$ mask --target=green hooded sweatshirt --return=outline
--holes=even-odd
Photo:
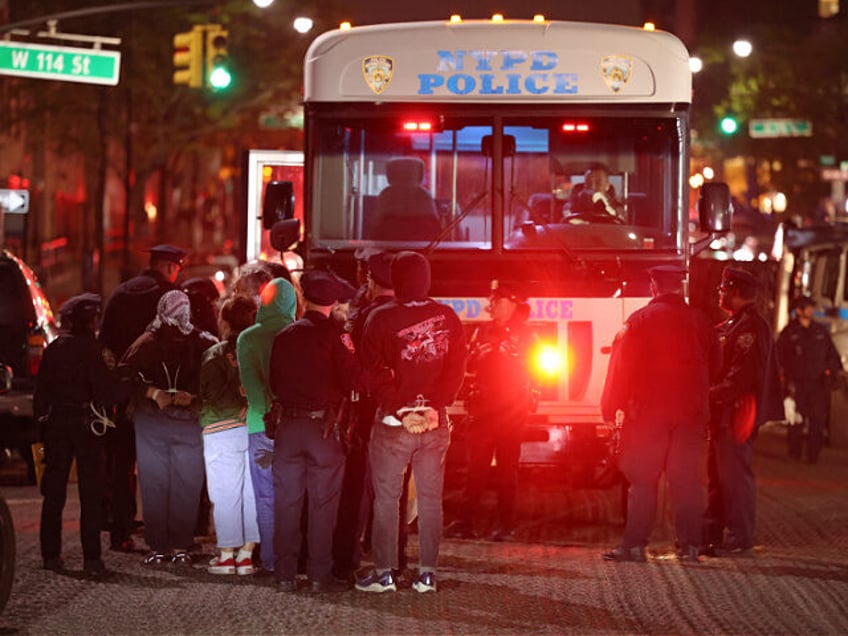
[[[262,291],[256,318],[256,323],[242,332],[237,339],[237,353],[240,376],[248,400],[247,422],[249,434],[265,431],[263,416],[269,407],[271,398],[269,378],[270,358],[273,341],[277,333],[294,321],[297,303],[295,290],[289,282],[281,278],[277,278],[270,281]]]

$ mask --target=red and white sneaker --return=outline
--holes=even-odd
[[[236,574],[237,570],[236,564],[234,558],[231,556],[224,560],[223,561],[219,555],[210,560],[207,570],[210,574],[217,574],[221,575]]]
[[[250,575],[255,573],[257,569],[254,565],[251,558],[247,557],[235,563],[235,570],[238,575]]]

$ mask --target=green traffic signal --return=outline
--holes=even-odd
[[[228,32],[219,25],[207,25],[205,48],[205,58],[206,62],[205,69],[206,85],[213,90],[220,90],[229,87],[232,82],[232,75],[228,66],[228,55],[227,46]]]
[[[731,116],[726,116],[721,119],[720,124],[720,128],[723,134],[728,135],[732,135],[737,132],[739,127],[738,122],[735,117]]]

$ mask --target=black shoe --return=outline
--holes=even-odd
[[[151,552],[143,561],[142,563],[147,566],[157,566],[172,562],[171,561],[171,557],[165,553],[157,552]]]
[[[737,557],[748,557],[753,556],[753,546],[740,544],[735,542],[726,542],[717,550],[718,556]]]
[[[457,520],[448,525],[443,532],[444,538],[449,538],[464,539],[468,540],[478,538],[471,524],[467,522]]]
[[[113,541],[110,546],[110,550],[114,551],[127,553],[131,553],[136,551],[135,543],[132,538],[128,538],[122,541]]]
[[[94,579],[101,579],[106,577],[109,573],[102,559],[84,560],[84,573],[86,577]]]
[[[617,546],[614,550],[603,553],[602,558],[607,561],[624,562],[647,562],[647,557],[644,548],[640,547],[625,548],[622,546]]]
[[[59,572],[64,570],[64,559],[60,556],[61,557],[45,558],[43,562],[43,569],[52,571]]]
[[[188,552],[184,551],[177,551],[171,558],[171,563],[175,565],[182,566],[191,566],[193,563],[191,556]]]
[[[309,586],[312,593],[338,593],[346,591],[352,588],[350,584],[334,579],[327,581],[310,581]]]
[[[702,556],[706,556],[712,558],[718,557],[718,548],[716,544],[708,544],[705,546],[700,548],[699,553]]]
[[[397,590],[396,580],[391,570],[383,572],[379,572],[372,570],[366,575],[357,579],[355,586],[358,591],[382,593],[390,591],[395,593]]]
[[[293,580],[282,580],[276,581],[276,588],[279,592],[286,593],[292,593],[296,592],[297,588],[297,584],[296,580],[292,579]]]

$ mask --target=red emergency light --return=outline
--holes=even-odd
[[[564,132],[570,133],[583,132],[589,132],[590,128],[589,124],[580,122],[566,122],[562,124],[561,129]]]
[[[532,354],[532,367],[537,379],[544,381],[549,381],[556,380],[565,369],[567,364],[565,352],[560,348],[554,344],[547,342],[542,342],[535,349]]]
[[[433,126],[432,122],[426,121],[407,121],[402,123],[402,128],[404,132],[429,132],[433,131]]]

